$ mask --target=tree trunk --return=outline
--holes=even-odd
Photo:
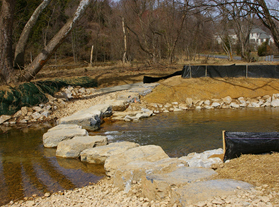
[[[43,0],[43,1],[36,9],[33,13],[28,21],[25,26],[22,32],[18,42],[16,46],[15,53],[14,62],[13,64],[14,68],[24,68],[24,58],[25,50],[29,35],[32,29],[36,23],[39,16],[46,7],[47,6],[48,6],[51,0]]]
[[[12,50],[12,41],[13,21],[15,5],[15,0],[2,0],[1,14],[0,19],[0,63],[1,79],[5,81],[6,82],[10,82],[11,80],[12,75],[13,71],[12,63],[13,59]]]
[[[123,31],[124,45],[124,51],[123,55],[122,62],[125,63],[128,61],[127,56],[127,38],[125,26],[124,17],[122,17],[122,27]]]
[[[50,58],[51,56],[62,43],[69,34],[73,28],[74,26],[80,19],[85,12],[85,11],[90,4],[92,0],[81,0],[81,1],[75,13],[73,18],[68,21],[60,30],[50,41],[47,45],[41,52],[28,67],[24,70],[24,74],[21,78],[22,81],[28,81],[32,80],[35,76],[42,68]]]

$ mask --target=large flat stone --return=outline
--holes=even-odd
[[[142,180],[143,191],[143,195],[153,200],[155,199],[157,200],[161,200],[168,196],[172,187],[176,187],[186,185],[192,182],[203,179],[206,179],[217,173],[214,170],[205,168],[197,168],[185,167],[181,167],[172,172],[164,174],[154,174],[146,175]]]
[[[95,148],[87,149],[81,152],[80,157],[81,155],[81,161],[90,163],[99,164],[104,164],[106,159],[111,156],[121,153],[122,153],[132,148],[139,147],[139,144],[131,142],[119,142],[115,143],[112,143],[108,145]]]
[[[81,152],[87,149],[100,146],[107,145],[107,137],[103,136],[75,136],[74,138],[69,140],[65,140],[59,143],[58,143],[57,147],[56,156],[66,158],[77,158],[79,157]]]
[[[212,150],[208,150],[201,153],[191,153],[186,156],[180,157],[179,159],[186,161],[189,165],[189,167],[198,167],[209,168],[214,164],[219,164],[223,163],[222,159],[220,158],[221,156],[223,153],[223,149],[219,148],[219,149]],[[210,157],[212,156],[217,156],[215,157]],[[220,156],[220,157],[216,157],[219,156]]]
[[[123,165],[126,165],[131,162],[136,161],[147,161],[152,162],[160,160],[165,158],[169,158],[169,157],[160,146],[152,145],[148,145],[146,146],[142,146],[131,149],[128,150],[122,153],[118,154],[114,156],[110,156],[110,157],[106,159],[104,167],[105,167],[106,173],[109,176],[113,175],[116,169]]]
[[[144,177],[152,173],[160,174],[165,173],[169,173],[182,167],[188,166],[186,162],[177,158],[166,158],[158,161],[153,162],[143,161],[137,161],[131,162],[126,165],[122,165],[117,169],[112,177],[113,182],[115,186],[122,190],[125,190],[125,192],[129,192],[131,185],[135,182],[139,182]]]
[[[60,125],[62,126],[57,126],[49,130],[43,136],[43,143],[44,147],[57,147],[58,143],[64,140],[71,139],[75,136],[88,136],[88,132],[84,129],[81,129],[80,126],[74,125],[69,125],[69,127],[66,125]]]
[[[182,206],[188,206],[192,204],[210,199],[216,196],[220,197],[232,194],[234,194],[237,189],[243,189],[243,190],[247,189],[247,190],[253,187],[251,184],[245,182],[227,179],[224,179],[220,180],[211,180],[200,182],[192,183],[176,189],[172,190],[171,195],[171,203],[178,203]]]
[[[96,105],[84,110],[79,111],[75,113],[70,116],[59,119],[58,122],[60,124],[76,124],[81,126],[86,129],[91,130],[96,130],[100,128],[100,125],[102,121],[102,118],[108,114],[111,114],[111,106],[108,104],[98,104],[100,105]]]

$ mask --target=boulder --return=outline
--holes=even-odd
[[[239,108],[241,106],[235,102],[231,102],[230,105],[232,108]]]
[[[13,116],[14,118],[18,118],[18,117],[22,116],[22,111],[20,110],[16,112]]]
[[[58,122],[60,124],[75,124],[80,125],[84,128],[90,130],[96,130],[100,128],[100,125],[102,121],[103,120],[101,119],[109,113],[111,113],[111,109],[110,105],[106,104],[98,104],[100,105],[96,105],[84,110],[79,111],[75,113],[70,116],[59,119]]]
[[[75,136],[88,136],[88,132],[84,129],[81,129],[80,126],[68,125],[59,125],[49,130],[43,136],[43,143],[44,147],[57,147],[58,143],[64,140],[71,139]]]
[[[111,106],[113,112],[114,111],[125,111],[129,105],[128,99],[124,100],[109,100],[104,103],[107,104]]]
[[[112,120],[116,121],[119,120],[124,121],[122,120],[127,121],[136,121],[142,118],[147,118],[153,115],[153,111],[149,110],[145,110],[143,111],[130,111],[118,112],[114,112],[112,118]]]
[[[223,149],[219,148],[219,149],[205,151],[202,153],[191,153],[186,156],[180,157],[179,159],[184,161],[188,163],[189,167],[195,167],[212,168],[210,167],[214,164],[219,164],[223,163],[222,159],[219,157],[222,157],[223,153]]]
[[[279,99],[273,99],[270,104],[272,107],[278,107],[279,105]]]
[[[139,147],[139,144],[131,142],[115,142],[117,143],[112,143],[108,145],[95,148],[87,149],[81,152],[80,157],[81,157],[81,161],[90,163],[99,164],[104,164],[106,159],[111,156],[113,156],[117,154],[122,153],[132,148]]]
[[[209,101],[211,100],[205,100],[204,102],[204,106],[205,105],[209,106],[211,102]]]
[[[160,174],[173,172],[179,168],[188,166],[186,162],[177,158],[166,158],[161,160],[153,162],[143,161],[137,161],[128,163],[127,165],[123,165],[118,168],[112,178],[114,185],[120,189],[126,191],[124,192],[128,193],[133,183],[139,182],[142,178],[152,173]]]
[[[22,114],[22,116],[26,116],[28,112],[28,107],[23,107],[21,108]]]
[[[76,136],[72,139],[63,141],[58,143],[56,152],[56,156],[66,158],[77,158],[79,157],[81,152],[87,149],[100,146],[107,145],[107,137],[103,136]]]
[[[229,104],[232,102],[232,98],[229,96],[226,97],[222,99],[224,103]]]
[[[215,108],[220,106],[220,103],[218,102],[213,102],[211,106]]]
[[[0,118],[0,124],[2,124],[6,121],[7,121],[12,118],[11,116],[7,115],[1,115]]]
[[[192,98],[186,98],[186,104],[188,107],[192,107],[193,102]]]
[[[131,162],[136,161],[147,161],[152,162],[160,160],[169,157],[160,146],[152,145],[145,145],[147,146],[142,146],[127,150],[128,151],[110,157],[106,159],[104,167],[108,176],[112,176],[115,172],[116,169],[123,165],[126,165]]]
[[[164,174],[154,174],[152,173],[142,178],[142,189],[143,195],[151,200],[162,200],[166,198],[170,193],[171,192],[171,188],[183,186],[193,182],[198,181],[196,180],[206,179],[213,175],[218,174],[213,170],[211,169],[199,168],[181,167],[172,172]]]
[[[171,192],[171,199],[170,203],[172,207],[175,203],[180,205],[183,206],[190,206],[191,204],[195,204],[199,202],[204,201],[211,199],[216,196],[220,197],[235,194],[238,189],[242,189],[247,190],[251,189],[253,186],[250,184],[245,182],[227,179],[223,179],[219,180],[211,180],[199,182],[191,183],[188,185],[183,186],[179,188],[173,189]]]

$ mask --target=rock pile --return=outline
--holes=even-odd
[[[279,107],[279,94],[273,94],[272,96],[268,95],[262,96],[263,97],[249,98],[242,97],[236,98],[232,98],[229,96],[222,98],[218,99],[204,100],[197,100],[190,98],[186,98],[184,103],[173,102],[164,104],[154,103],[145,104],[147,108],[155,113],[168,112],[179,111],[191,109],[229,109],[227,108],[235,109],[248,107],[247,108],[271,107]],[[139,106],[137,105],[131,105],[127,108],[130,110],[138,110]]]

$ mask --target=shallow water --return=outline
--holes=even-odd
[[[97,133],[102,134],[106,134],[112,142],[119,141],[131,141],[139,143],[142,145],[152,144],[159,145],[164,149],[169,156],[176,157],[184,156],[192,152],[201,152],[206,150],[219,148],[222,147],[222,130],[231,131],[253,131],[258,132],[275,131],[279,131],[279,108],[250,108],[246,109],[240,109],[234,110],[230,109],[208,110],[197,110],[168,113],[162,113],[135,123],[125,122],[119,122],[116,124],[103,124],[103,128]]]
[[[168,113],[163,113],[134,123],[128,122],[104,123],[99,131],[89,134],[106,134],[111,142],[120,141],[131,141],[136,142],[142,145],[152,144],[159,145],[166,151],[169,156],[176,157],[184,156],[191,152],[201,152],[205,150],[214,149],[222,147],[222,130],[233,131],[279,131],[279,108],[250,108],[246,109],[231,110],[227,109],[221,110],[199,110]],[[0,205],[7,203],[11,200],[16,200],[32,196],[33,194],[42,195],[46,192],[55,192],[66,189],[71,189],[84,186],[91,182],[97,182],[104,174],[104,170],[102,166],[96,166],[80,162],[78,159],[64,159],[55,157],[55,149],[47,149],[43,147],[42,140],[42,136],[50,126],[44,126],[40,125],[34,128],[16,129],[9,129],[3,128],[0,132]]]
[[[57,159],[55,155],[55,149],[47,149],[43,147],[42,140],[42,136],[49,127],[39,126],[35,128],[16,129],[14,128],[0,134],[0,205],[6,204],[11,200],[23,199],[25,197],[29,197],[35,194],[42,196],[46,192],[56,192],[60,190],[71,189],[84,186],[91,182],[95,182],[104,176],[103,166],[99,167],[82,163],[78,160],[74,159]]]

